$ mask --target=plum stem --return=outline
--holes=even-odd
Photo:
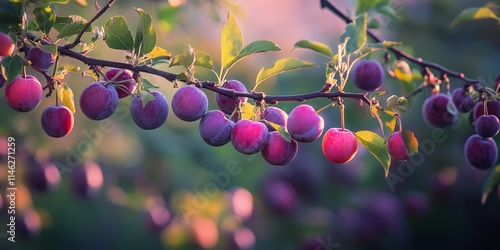
[[[345,108],[344,104],[340,101],[339,102],[340,116],[341,130],[344,131],[345,129],[345,119],[344,114]]]
[[[488,115],[487,100],[488,99],[484,99],[483,104],[484,115]]]

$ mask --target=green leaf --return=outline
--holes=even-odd
[[[389,173],[389,168],[391,160],[386,144],[384,139],[377,134],[373,132],[369,131],[359,131],[354,133],[357,139],[376,159],[380,162],[384,169],[385,175],[387,177]]]
[[[408,84],[412,82],[413,80],[413,73],[410,68],[409,64],[405,61],[401,60],[398,60],[394,62],[393,66],[393,70],[396,78],[401,81]]]
[[[408,100],[404,97],[399,97],[395,95],[391,95],[387,100],[387,104],[386,107],[391,109],[396,113],[400,115],[402,115],[406,113],[408,109],[409,104]]]
[[[297,58],[293,57],[286,57],[275,62],[275,64],[269,68],[262,68],[259,72],[256,78],[256,81],[255,86],[257,86],[263,81],[270,77],[284,72],[302,68],[313,66],[315,66],[316,65],[312,62],[301,60]]]
[[[411,156],[417,153],[418,153],[418,141],[414,135],[414,134],[412,131],[408,130],[402,130],[401,133],[405,146],[407,150],[408,155]]]
[[[23,13],[23,1],[0,1],[0,31],[4,33],[8,33],[11,31],[15,32],[19,30],[21,26]]]
[[[377,9],[377,11],[385,15],[394,19],[401,20],[403,19],[397,12],[394,8],[389,5],[382,5],[384,6],[379,6]]]
[[[264,121],[266,122],[276,130],[286,141],[291,142],[291,138],[292,139],[290,135],[287,131],[286,128],[276,123],[266,120]]]
[[[494,167],[490,173],[488,178],[483,187],[482,192],[483,195],[482,196],[481,203],[484,205],[490,192],[498,185],[500,178],[500,165],[498,165]]]
[[[377,7],[380,6],[388,5],[389,4],[389,0],[357,0],[356,3],[356,14],[358,14],[366,12],[369,10]]]
[[[154,88],[158,88],[160,87],[156,86],[146,79],[142,78],[142,82],[144,86],[148,89]]]
[[[195,56],[194,65],[203,67],[209,69],[213,69],[213,62],[210,56],[207,54],[201,51],[197,50],[196,49],[194,53]],[[184,54],[174,56],[171,61],[170,65],[171,66],[169,67],[182,65],[181,62],[181,58],[185,57],[187,56],[187,52],[182,53]]]
[[[243,45],[243,37],[239,26],[236,20],[231,12],[229,12],[227,20],[222,27],[221,38],[221,58],[222,68],[227,68],[233,60],[237,57],[240,52]]]
[[[255,41],[249,44],[242,49],[238,54],[226,67],[226,68],[230,68],[231,67],[236,63],[246,57],[253,54],[265,52],[276,51],[281,51],[281,47],[280,49],[274,42],[265,40],[258,40],[260,41]]]
[[[154,49],[156,44],[157,38],[156,32],[152,24],[152,17],[141,8],[134,8],[138,13],[140,17],[140,23],[137,29],[135,39],[135,54],[140,57],[150,52]]]
[[[53,26],[55,22],[56,18],[56,16],[53,10],[49,7],[38,7],[40,8],[35,8],[33,11],[33,15],[34,21],[38,29],[39,30],[46,34],[48,34]]]
[[[377,119],[379,123],[383,136],[383,137],[387,139],[393,132],[395,128],[396,124],[396,119],[397,121],[395,114],[392,110],[392,109],[387,108],[383,109],[382,108],[372,107],[372,113]]]
[[[330,48],[326,45],[322,43],[306,40],[302,40],[295,43],[294,48],[301,48],[310,49],[324,55],[328,57],[333,57],[333,54]]]
[[[369,96],[369,99],[375,99],[382,96],[386,95],[389,92],[387,91],[376,91],[372,92]]]
[[[386,107],[390,108],[394,107],[398,105],[398,96],[394,95],[392,95],[387,99],[387,103]]]
[[[209,69],[213,69],[213,62],[211,57],[207,54],[201,51],[197,50],[195,50],[195,60],[194,65]]]
[[[363,52],[367,53],[368,52],[373,52],[381,49],[385,49],[395,47],[402,44],[401,42],[387,41],[381,41],[383,42],[375,43],[366,43],[364,47],[363,48]]]
[[[75,15],[70,15],[67,20],[66,18],[62,19],[56,18],[56,19],[55,23],[62,22],[69,22],[61,27],[59,30],[59,35],[58,33],[57,39],[59,39],[72,36],[73,35],[79,34],[82,29],[84,29],[87,22],[85,19],[79,16]],[[85,31],[87,32],[91,31],[90,27]]]
[[[344,33],[340,37],[340,42],[343,43],[347,37],[348,39],[346,46],[346,54],[352,53],[363,47],[367,40],[366,29],[367,31],[367,14],[365,13],[358,16],[353,23],[346,24],[346,29]]]
[[[147,104],[148,102],[153,101],[155,100],[155,96],[150,93],[150,92],[145,90],[141,90],[139,93],[141,97],[143,109]]]
[[[105,41],[109,48],[116,49],[120,50],[133,51],[134,47],[134,42],[130,31],[124,17],[122,16],[116,16],[109,19],[106,23],[104,27],[105,35]]]
[[[18,76],[22,72],[24,59],[18,55],[14,55],[16,56],[4,56],[1,63],[3,67],[2,68],[2,74],[6,79],[6,84],[10,84],[14,78]]]
[[[489,18],[494,19],[500,22],[500,18],[496,16],[496,15],[490,8],[484,7],[481,7],[477,8],[468,8],[464,10],[454,19],[450,25],[450,27],[454,27],[464,22],[481,19],[487,19]]]

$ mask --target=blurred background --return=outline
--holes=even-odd
[[[78,100],[82,91],[92,80],[76,73],[64,79],[74,91],[77,110],[73,132],[61,139],[52,139],[42,131],[39,120],[44,107],[54,104],[54,97],[45,98],[37,109],[28,113],[17,113],[6,105],[3,90],[0,96],[0,135],[0,167],[1,200],[0,249],[404,249],[499,249],[500,202],[497,191],[493,191],[485,205],[481,205],[481,190],[489,173],[468,167],[463,156],[463,145],[473,131],[467,114],[461,116],[457,125],[443,130],[429,127],[422,119],[421,105],[430,92],[426,90],[412,99],[412,107],[402,119],[404,128],[412,130],[420,142],[420,152],[406,163],[392,163],[390,178],[385,178],[381,165],[361,145],[355,158],[347,164],[338,165],[327,162],[322,153],[320,140],[299,146],[298,155],[291,164],[281,167],[268,165],[259,154],[250,156],[238,153],[230,144],[217,148],[205,144],[199,135],[198,122],[184,123],[171,113],[165,125],[156,130],[144,131],[135,125],[129,114],[130,98],[121,99],[117,112],[109,119],[97,122],[89,120],[79,111]],[[291,55],[317,63],[319,67],[290,72],[267,80],[257,89],[268,94],[294,94],[315,91],[323,87],[325,58],[309,51],[291,50],[295,42],[306,38],[335,47],[346,25],[333,14],[320,8],[320,0],[252,0],[183,0],[133,1],[119,0],[95,24],[104,25],[106,18],[123,14],[134,31],[138,16],[131,7],[140,7],[152,15],[158,36],[158,44],[175,55],[186,50],[188,44],[211,55],[215,65],[219,65],[220,52],[219,45],[220,28],[229,10],[233,11],[245,37],[245,44],[258,39],[274,40],[284,51],[253,56],[234,67],[228,78],[241,80],[250,90],[260,68],[271,66],[275,60]],[[392,6],[404,20],[391,20],[381,17],[376,32],[388,40],[401,41],[405,51],[475,78],[482,77],[491,83],[500,70],[500,26],[493,20],[474,21],[450,28],[450,23],[464,8],[484,5],[486,1],[396,0]],[[7,204],[5,195],[7,175],[6,140],[10,135],[16,139],[17,215],[15,244],[6,242]],[[366,107],[346,99],[346,127],[352,131],[371,130],[380,133],[380,128]],[[88,20],[96,13],[90,0],[90,7],[81,8],[74,4],[55,6],[57,13],[81,15]],[[122,51],[109,50],[101,40],[90,56],[125,62]],[[170,83],[154,76],[144,75],[170,100],[175,90]],[[330,108],[321,113],[327,128],[340,126],[338,109]],[[404,84],[388,77],[382,89],[398,95],[405,95]],[[342,11],[353,13],[354,1],[333,1]],[[199,79],[215,80],[213,75],[201,69],[196,73]],[[276,105],[289,113],[298,103],[284,102]],[[328,105],[327,99],[307,102],[317,108]],[[215,94],[205,91],[210,101],[210,109],[216,109]],[[383,55],[375,52],[371,57],[382,61]],[[86,67],[67,58],[63,62]],[[159,66],[164,70],[175,72],[180,69]],[[460,87],[462,83],[452,79],[452,87]],[[345,91],[358,91],[349,85]]]

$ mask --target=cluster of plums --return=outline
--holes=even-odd
[[[464,154],[467,161],[470,165],[478,169],[484,170],[489,169],[496,164],[498,157],[498,152],[496,143],[492,138],[497,134],[499,129],[500,105],[500,100],[491,100],[486,102],[486,108],[483,101],[475,102],[473,96],[467,91],[462,88],[458,88],[453,91],[451,96],[442,93],[434,94],[427,98],[424,103],[422,109],[424,120],[430,125],[439,128],[443,128],[454,125],[457,121],[459,112],[465,113],[472,112],[471,114],[475,129],[477,134],[470,136],[466,142],[464,148]]]
[[[235,110],[247,101],[246,97],[233,98],[220,94],[215,95],[219,110],[208,111],[208,98],[201,89],[192,85],[186,85],[177,90],[172,99],[172,110],[179,119],[189,122],[201,120],[199,126],[200,135],[205,142],[213,146],[221,146],[231,141],[236,150],[244,154],[254,154],[260,152],[266,161],[274,165],[285,165],[292,161],[297,153],[298,143],[305,143],[314,141],[320,137],[324,129],[324,121],[310,105],[302,104],[294,108],[289,115],[277,107],[267,107],[257,114],[255,120],[241,119]],[[169,103],[163,94],[157,91],[149,92],[155,99],[144,102],[142,93],[136,93],[137,84],[131,71],[115,68],[111,68],[105,72],[105,81],[92,83],[83,90],[79,99],[79,105],[83,114],[91,120],[100,120],[108,118],[116,111],[119,99],[132,95],[130,110],[133,121],[142,129],[149,130],[158,128],[166,122],[169,112]],[[6,100],[10,107],[20,112],[28,112],[37,107],[41,101],[43,92],[40,82],[32,75],[16,77],[6,88]],[[355,155],[358,149],[357,139],[350,130],[338,128],[331,128],[326,131],[322,141],[323,152],[326,158],[332,162],[340,164],[350,161]],[[56,138],[65,136],[72,130],[74,123],[73,113],[68,107],[55,105],[47,107],[42,114],[41,120],[42,128],[48,135]],[[379,62],[374,60],[361,60],[355,65],[353,72],[354,84],[363,90],[370,91],[378,89],[384,80],[384,71]],[[28,49],[27,59],[36,71],[45,71],[52,66],[54,59],[51,54],[37,47]],[[390,152],[395,160],[405,160],[409,157],[400,134],[396,132],[389,141]],[[221,87],[241,92],[247,92],[245,85],[236,80],[228,80]],[[291,138],[287,139],[274,128],[281,125]]]
[[[186,85],[177,90],[172,99],[172,110],[179,119],[189,122],[201,120],[199,124],[200,135],[205,142],[213,146],[222,146],[230,141],[236,150],[244,154],[254,154],[260,152],[266,161],[274,165],[285,165],[292,161],[297,153],[298,143],[305,143],[314,141],[320,137],[324,129],[324,120],[309,104],[301,104],[294,108],[289,115],[277,107],[267,107],[256,114],[255,120],[241,119],[236,110],[248,101],[246,97],[235,98],[216,93],[216,100],[219,110],[208,111],[208,98],[201,89],[193,85]],[[169,104],[165,96],[157,91],[145,92],[136,90],[137,84],[131,71],[115,68],[111,68],[105,72],[105,81],[92,83],[85,88],[79,99],[80,108],[83,114],[94,121],[108,118],[116,111],[119,99],[132,95],[130,110],[133,121],[142,129],[149,130],[158,128],[166,122],[169,112]],[[432,126],[441,128],[455,124],[459,116],[454,110],[465,112],[472,110],[478,135],[472,136],[466,143],[466,157],[471,165],[483,169],[489,168],[496,163],[498,153],[495,142],[491,138],[500,116],[500,99],[487,102],[488,115],[483,117],[484,109],[482,102],[475,103],[472,95],[463,89],[456,89],[451,96],[440,93],[430,96],[423,104],[423,119]],[[41,101],[43,92],[41,84],[33,75],[17,76],[6,88],[5,94],[7,102],[11,108],[20,112],[28,112],[37,107]],[[351,131],[343,128],[330,128],[324,133],[322,147],[325,157],[332,162],[340,164],[350,161],[355,155],[358,149],[357,139]],[[382,85],[385,77],[382,65],[376,60],[362,59],[355,63],[351,72],[351,77],[355,86],[364,91],[377,91]],[[72,130],[74,123],[73,113],[65,106],[48,106],[42,114],[41,121],[43,130],[52,137],[61,137],[66,135]],[[37,47],[32,47],[27,52],[26,58],[34,70],[45,71],[53,65],[54,59],[52,54]],[[401,161],[408,160],[409,156],[401,132],[397,131],[392,134],[387,141],[389,153],[394,160]],[[1,41],[0,56],[11,55],[15,47],[8,35],[0,34]],[[236,80],[230,80],[223,83],[221,87],[240,92],[247,92],[245,85]],[[292,138],[287,140],[280,132],[276,131],[276,126],[281,126]]]

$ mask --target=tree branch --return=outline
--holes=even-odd
[[[419,65],[423,68],[428,68],[433,69],[439,71],[442,75],[446,74],[449,78],[450,77],[461,79],[466,83],[466,86],[470,86],[475,85],[476,90],[482,89],[482,86],[479,86],[480,80],[478,79],[468,78],[462,73],[453,71],[433,62],[426,61],[421,58],[414,57],[404,52],[398,48],[393,47],[388,49],[395,54],[397,59],[403,58],[415,64]],[[327,0],[320,0],[322,8],[327,8],[340,18],[346,23],[351,23],[353,20],[346,15],[337,8]],[[370,31],[368,29],[366,34],[376,42],[380,42],[385,41]]]

